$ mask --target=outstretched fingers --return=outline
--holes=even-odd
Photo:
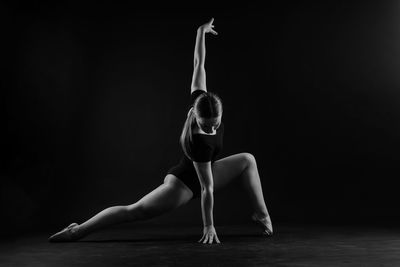
[[[207,242],[208,240],[208,235],[204,234],[200,240],[197,242],[202,243],[203,243],[203,244]]]
[[[210,28],[210,32],[214,34],[215,35],[219,34],[213,29],[215,26],[214,24],[213,26],[214,18],[211,18],[210,23],[209,21]]]
[[[212,28],[214,28],[213,21],[214,23],[214,18],[211,18],[211,20],[203,25],[204,26],[202,26],[204,30],[205,28],[205,32],[211,32],[212,34],[217,35],[218,33]]]
[[[199,243],[208,244],[206,243],[211,244],[213,244],[214,240],[217,243],[221,243],[220,240],[219,240],[217,235],[207,234],[206,234],[197,242]]]

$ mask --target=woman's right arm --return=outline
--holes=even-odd
[[[213,30],[214,25],[212,25],[214,19],[212,18],[209,22],[204,24],[197,29],[197,33],[194,54],[194,67],[191,86],[191,93],[196,90],[200,90],[207,91],[206,87],[206,83],[205,60],[206,51],[205,46],[205,34],[210,32],[217,36],[217,32]]]
[[[200,182],[202,191],[201,192],[201,206],[203,222],[203,237],[198,241],[204,243],[212,244],[215,239],[215,243],[220,243],[214,225],[213,215],[214,199],[213,191],[214,191],[213,177],[211,167],[211,162],[193,162],[194,166]]]

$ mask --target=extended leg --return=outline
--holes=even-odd
[[[188,202],[192,197],[193,193],[175,177],[172,177],[168,174],[164,181],[164,183],[146,195],[134,204],[126,206],[114,206],[105,209],[80,225],[70,225],[70,229],[64,231],[64,230],[50,237],[50,241],[67,241],[76,240],[85,236],[104,227],[119,223],[149,219],[162,214],[180,206]]]
[[[189,192],[175,179],[168,179],[172,177],[166,177],[166,182],[161,185],[146,195],[134,204],[126,206],[116,206],[105,209],[90,219],[79,226],[78,231],[85,235],[104,227],[112,224],[130,221],[146,220],[161,215],[178,207],[187,202],[191,199],[192,195],[191,191]]]
[[[77,226],[76,230],[76,235],[80,238],[90,233],[98,230],[107,226],[125,222],[129,221],[128,206],[113,206],[105,209],[98,213],[94,216],[83,223]]]

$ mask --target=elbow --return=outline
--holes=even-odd
[[[213,194],[214,190],[214,187],[210,185],[211,186],[206,186],[202,187],[202,192],[206,194]]]
[[[196,73],[201,72],[205,72],[205,70],[204,61],[196,60],[195,59],[194,66],[194,72]]]

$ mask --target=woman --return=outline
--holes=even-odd
[[[217,95],[207,91],[206,85],[205,60],[205,36],[207,32],[217,35],[213,24],[214,18],[207,23],[200,26],[197,31],[194,55],[194,68],[191,87],[191,105],[182,132],[180,141],[184,154],[179,164],[173,167],[168,171],[163,184],[133,204],[126,206],[115,206],[107,208],[80,225],[75,222],[49,238],[50,242],[75,241],[101,228],[117,223],[149,219],[158,216],[188,203],[192,198],[201,197],[201,207],[203,223],[203,236],[198,242],[212,244],[213,242],[220,243],[213,223],[213,208],[214,202],[213,193],[237,178],[242,180],[245,189],[249,195],[254,209],[252,220],[262,226],[264,235],[272,235],[273,231],[271,220],[264,200],[255,157],[248,153],[235,154],[215,161],[216,156],[221,151],[224,127],[222,120],[222,102]]]

